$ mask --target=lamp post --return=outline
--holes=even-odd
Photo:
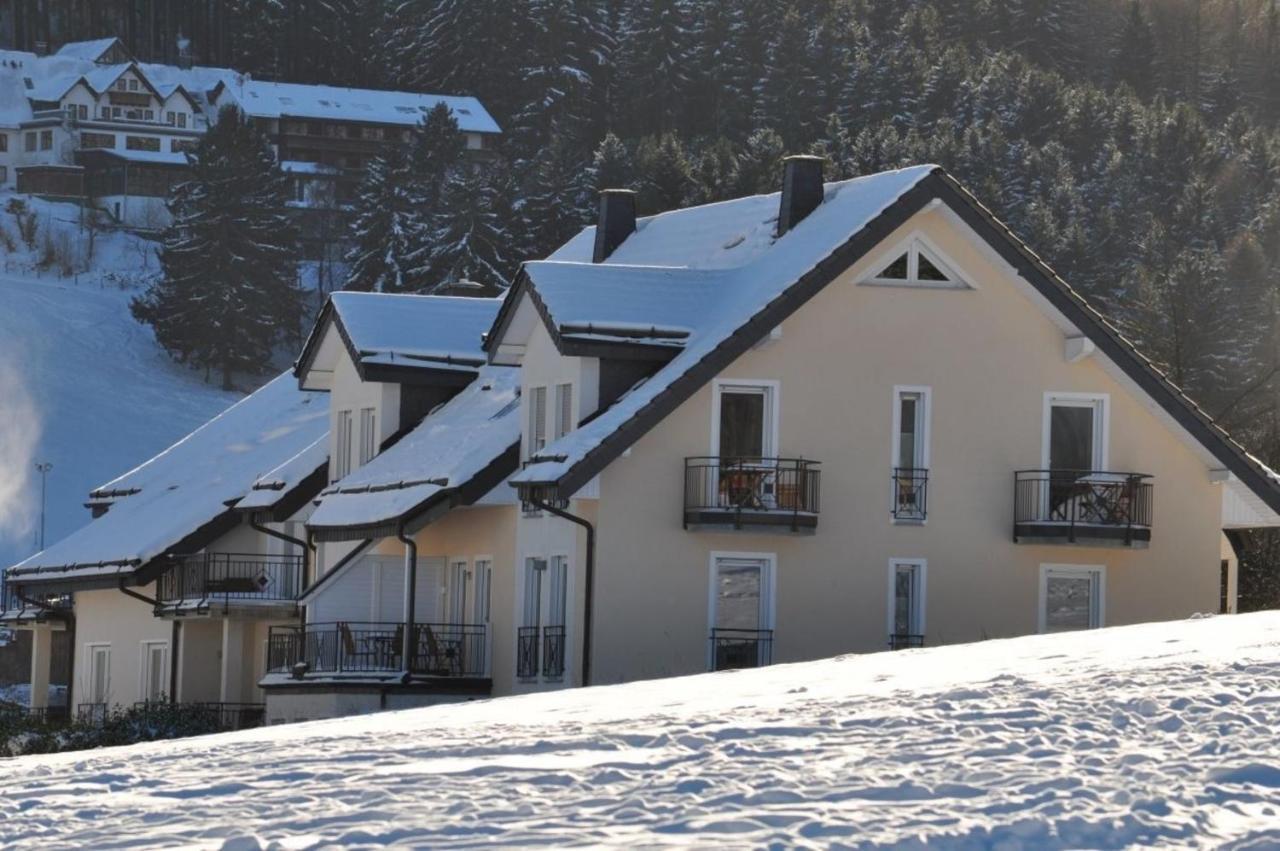
[[[45,544],[45,524],[46,502],[46,482],[47,474],[54,468],[51,462],[37,462],[35,466],[41,475],[41,506],[38,549],[43,551]]]

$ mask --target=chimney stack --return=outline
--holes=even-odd
[[[624,189],[604,189],[600,195],[599,218],[596,232],[592,263],[600,263],[607,259],[636,229],[636,217],[635,192]]]
[[[793,228],[822,203],[824,193],[823,180],[824,158],[810,155],[795,155],[784,158],[784,171],[777,231],[779,237]]]

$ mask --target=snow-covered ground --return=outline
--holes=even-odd
[[[48,479],[47,543],[58,540],[90,519],[83,504],[90,489],[119,475],[158,452],[241,397],[202,383],[201,376],[174,365],[156,344],[150,329],[133,321],[127,305],[137,290],[121,290],[121,282],[140,284],[158,267],[148,242],[117,232],[98,237],[92,269],[76,279],[60,279],[33,269],[34,256],[23,247],[10,254],[0,245],[0,465],[6,472],[0,479],[0,567],[10,565],[34,552],[39,510],[39,479],[33,467],[38,460],[54,464]],[[65,227],[69,234],[75,230],[75,207],[28,200],[37,211],[42,228]],[[11,195],[0,194],[0,226],[16,239],[15,223],[3,207]]]
[[[1262,848],[1280,846],[1280,613],[1264,613],[837,659],[765,669],[536,695],[0,763],[8,788],[0,800],[0,845],[11,847],[309,847],[605,845],[609,846],[1054,848],[1150,846]]]

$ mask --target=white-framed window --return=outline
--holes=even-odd
[[[139,681],[139,700],[157,702],[169,694],[169,643],[165,641],[142,641],[141,646]]]
[[[111,701],[111,645],[107,643],[94,643],[85,645],[87,684],[86,702],[96,704],[105,704]]]
[[[1048,392],[1044,396],[1042,467],[1047,470],[1064,471],[1106,471],[1108,462],[1109,442],[1109,398],[1107,394],[1063,392]]]
[[[471,618],[473,623],[481,624],[488,623],[491,618],[492,558],[488,556],[476,556],[473,560],[472,576],[473,580],[472,607]]]
[[[179,112],[177,115],[177,124],[179,128],[186,128],[187,124],[187,115],[183,112]]]
[[[448,596],[446,617],[449,624],[459,625],[468,623],[470,597],[471,593],[471,579],[468,560],[463,559],[449,561],[447,590]]]
[[[872,274],[860,283],[867,285],[892,286],[907,286],[940,289],[973,289],[972,285],[959,273],[956,265],[944,254],[940,248],[921,232],[917,231],[887,252]]]
[[[7,182],[8,178],[7,171],[7,166],[0,165],[0,183]]]
[[[888,622],[889,643],[892,648],[922,646],[925,633],[927,563],[926,559],[908,558],[896,558],[889,561]]]
[[[342,479],[351,472],[351,463],[353,420],[351,410],[339,410],[337,416],[336,441],[334,463],[334,480]]]
[[[712,552],[710,560],[708,619],[710,637],[707,667],[712,670],[763,666],[772,661],[774,630],[774,610],[776,553]]]
[[[569,629],[569,562],[567,556],[559,555],[550,557],[532,556],[525,558],[522,597],[522,614],[517,643],[517,677],[523,681],[557,682],[563,679],[566,671]]]
[[[527,439],[528,443],[528,456],[532,457],[545,447],[546,443],[547,388],[544,386],[530,387],[529,410],[529,419]]]
[[[893,489],[891,509],[893,518],[898,521],[923,522],[927,515],[927,496],[930,459],[931,388],[924,386],[895,386],[893,401],[892,451],[891,456]]]
[[[1105,624],[1105,567],[1100,565],[1076,565],[1042,564],[1040,570],[1039,607],[1039,632],[1048,633],[1099,628]]]
[[[88,106],[82,104],[77,106],[77,113],[79,120],[87,120],[88,116]]]
[[[553,433],[556,440],[564,436],[574,429],[573,388],[571,383],[562,383],[555,386],[555,424]]]
[[[176,125],[176,116],[175,112],[171,111],[166,111],[166,120],[167,124],[171,125]]]
[[[759,459],[776,457],[778,437],[779,383],[775,381],[716,379],[713,383],[711,454],[717,458]]]
[[[359,465],[362,466],[372,460],[377,453],[378,440],[375,408],[369,407],[360,409],[360,440]]]

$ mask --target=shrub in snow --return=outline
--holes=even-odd
[[[213,733],[224,729],[220,714],[216,708],[189,704],[169,704],[162,701],[125,707],[116,706],[94,717],[79,718],[63,726],[30,716],[25,707],[14,704],[0,704],[0,755],[17,756],[21,755],[91,749]]]

